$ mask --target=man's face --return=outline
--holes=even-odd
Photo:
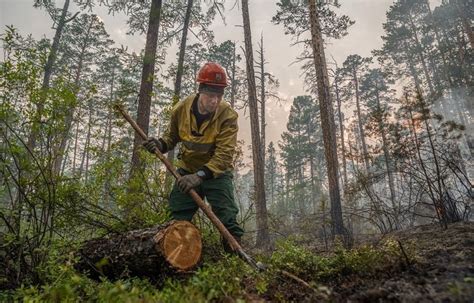
[[[221,93],[209,92],[202,92],[201,91],[199,100],[200,102],[199,110],[200,110],[202,114],[214,113],[219,105],[223,98],[223,94]]]

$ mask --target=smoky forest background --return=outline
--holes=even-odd
[[[31,6],[49,16],[54,35],[38,39],[17,29],[18,23],[1,28],[0,98],[0,300],[38,302],[86,301],[97,302],[134,302],[341,301],[361,293],[350,281],[377,281],[385,271],[404,277],[406,268],[423,271],[423,249],[431,249],[444,241],[454,241],[462,255],[462,276],[452,276],[444,287],[433,287],[443,300],[471,301],[474,280],[473,233],[474,127],[473,123],[474,39],[473,27],[474,7],[470,0],[443,0],[435,6],[428,0],[393,0],[383,24],[383,45],[368,57],[353,53],[339,63],[327,53],[327,43],[345,37],[355,20],[337,10],[345,1],[297,0],[275,0],[276,12],[268,22],[283,29],[294,45],[302,46],[302,53],[292,60],[301,67],[299,81],[304,82],[306,93],[287,100],[279,95],[280,81],[269,68],[266,50],[272,47],[272,37],[252,30],[248,0],[116,0],[31,0]],[[164,165],[141,147],[142,140],[113,107],[119,104],[128,111],[147,134],[158,138],[169,121],[171,107],[196,90],[196,73],[207,60],[217,62],[225,68],[230,82],[224,97],[249,126],[251,140],[239,140],[234,160],[234,194],[240,211],[237,219],[246,231],[242,245],[274,270],[258,275],[237,258],[222,252],[217,231],[201,212],[192,220],[204,236],[203,263],[189,277],[171,274],[160,282],[125,274],[116,280],[92,279],[75,268],[76,252],[86,240],[153,226],[169,221],[168,198],[173,182]],[[142,52],[133,52],[113,41],[95,10],[106,6],[110,14],[126,14],[128,35],[145,36]],[[232,9],[242,14],[241,37],[218,42],[209,26]],[[278,140],[268,140],[268,106],[291,106],[285,130]],[[277,269],[288,270],[307,282],[304,287],[279,275]],[[178,46],[172,63],[164,61],[172,46]],[[391,235],[404,235],[406,240],[389,240]],[[170,152],[167,159],[174,160],[176,152]],[[381,294],[383,299],[396,291]],[[414,302],[421,297],[406,297]]]

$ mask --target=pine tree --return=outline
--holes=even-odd
[[[193,6],[193,0],[187,0],[186,11],[183,24],[181,42],[180,40],[180,45],[178,59],[174,88],[172,106],[178,103],[180,99],[181,89],[181,85],[184,68],[184,61],[187,42],[187,37],[190,20]],[[170,150],[167,155],[168,160],[173,161],[174,159],[174,150]],[[165,184],[171,184],[170,180]]]
[[[242,11],[244,32],[246,65],[250,116],[252,144],[252,149],[256,199],[256,208],[257,234],[256,245],[260,247],[267,247],[270,241],[269,236],[265,191],[264,168],[262,155],[261,138],[259,123],[258,107],[254,66],[250,21],[248,5],[248,0],[242,0]]]
[[[290,212],[297,215],[300,218],[313,209],[316,203],[317,197],[321,190],[321,176],[317,173],[324,165],[321,160],[323,157],[323,151],[321,146],[322,136],[319,126],[320,122],[319,109],[314,100],[309,96],[298,96],[294,100],[291,108],[286,130],[282,135],[282,140],[280,144],[281,154],[288,177],[288,185],[286,189],[291,194],[288,199],[289,208]]]
[[[162,3],[162,0],[152,0],[149,13],[148,26],[143,65],[141,82],[138,100],[137,119],[138,126],[148,135],[149,125],[151,101],[155,69],[157,45]],[[141,167],[141,163],[139,155],[142,140],[138,134],[135,134],[133,146],[133,151],[132,155],[130,177],[132,178]]]
[[[258,100],[260,104],[260,131],[261,135],[262,155],[263,161],[265,167],[266,149],[266,106],[268,101],[272,99],[277,101],[281,99],[277,95],[274,90],[278,88],[279,84],[278,80],[270,73],[266,70],[265,65],[269,63],[265,60],[264,47],[263,33],[261,37],[257,52],[258,58],[256,64],[257,73],[256,74],[256,78],[258,82],[257,88],[259,89],[259,96]]]
[[[332,235],[344,235],[345,231],[342,218],[342,210],[338,178],[338,172],[337,145],[335,131],[335,127],[332,103],[329,87],[329,80],[324,49],[324,45],[318,12],[318,9],[315,2],[310,0],[309,5],[311,32],[313,55],[314,62],[317,79],[318,95],[319,104],[321,116],[321,126],[323,134],[323,138],[329,187],[329,194],[331,202]]]

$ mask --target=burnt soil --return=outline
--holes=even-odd
[[[450,224],[446,230],[439,225],[428,225],[416,227],[412,229],[390,234],[371,242],[376,246],[388,237],[400,242],[402,247],[410,247],[412,254],[400,261],[398,265],[385,268],[381,271],[369,275],[357,274],[342,277],[336,281],[328,281],[315,287],[313,291],[287,279],[281,279],[279,283],[270,287],[274,289],[263,296],[249,296],[248,301],[259,302],[274,301],[315,302],[474,302],[474,222]],[[283,299],[271,295],[276,292],[285,294]]]
[[[406,231],[389,235],[403,243],[415,243],[415,260],[410,260],[405,269],[399,268],[368,279],[357,280],[334,287],[335,293],[334,299],[339,301],[372,302],[382,301],[387,302],[474,302],[474,222],[450,224],[447,230],[438,225],[430,225],[422,226]]]

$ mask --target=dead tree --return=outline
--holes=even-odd
[[[253,163],[256,199],[256,214],[257,234],[256,245],[262,247],[266,247],[269,241],[268,222],[265,194],[264,175],[264,169],[261,144],[258,109],[254,64],[249,13],[248,6],[248,0],[242,0],[242,11],[244,32],[245,44],[246,68],[248,84],[249,106],[251,129]]]

